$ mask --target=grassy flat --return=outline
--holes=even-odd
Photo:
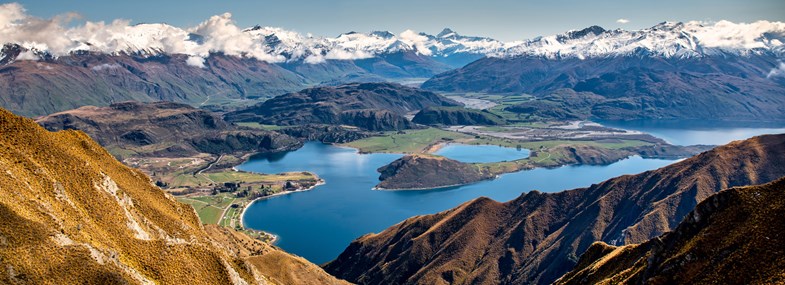
[[[351,142],[343,145],[359,149],[362,152],[370,153],[374,152],[395,153],[413,153],[420,152],[432,144],[446,139],[451,140],[468,139],[473,138],[472,136],[455,132],[442,130],[435,128],[427,128],[429,129],[411,130],[407,130],[401,134],[394,132],[388,132],[381,136],[377,136]]]
[[[235,123],[240,126],[253,128],[265,130],[279,130],[283,128],[285,128],[285,126],[271,125],[263,124],[256,122],[238,122],[240,123]]]

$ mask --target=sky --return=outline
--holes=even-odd
[[[367,32],[378,30],[386,30],[397,34],[407,29],[434,34],[448,27],[463,35],[487,36],[504,41],[529,39],[537,36],[557,34],[570,30],[596,25],[609,29],[621,28],[631,30],[649,27],[664,21],[715,21],[752,22],[758,20],[785,21],[785,0],[669,0],[649,1],[631,0],[621,1],[599,0],[590,1],[544,0],[382,0],[289,0],[267,1],[233,0],[195,0],[185,1],[145,0],[123,1],[88,0],[55,1],[49,0],[15,1],[22,4],[30,15],[47,18],[71,12],[79,14],[83,20],[107,22],[118,18],[130,20],[134,23],[166,23],[180,27],[195,26],[211,16],[229,12],[239,27],[250,27],[256,25],[278,27],[319,36],[333,37],[348,31]]]

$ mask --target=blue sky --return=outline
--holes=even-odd
[[[411,0],[382,1],[378,0],[329,0],[317,1],[295,0],[267,1],[234,0],[218,1],[212,0],[166,1],[137,0],[131,1],[81,0],[63,1],[41,0],[17,1],[26,8],[28,14],[46,18],[69,12],[77,12],[87,21],[109,21],[117,18],[130,19],[133,23],[146,22],[163,22],[182,27],[193,26],[213,15],[230,12],[239,26],[246,27],[257,25],[281,27],[300,32],[323,36],[334,36],[347,31],[367,32],[374,30],[388,30],[395,33],[408,29],[435,34],[445,27],[449,27],[462,34],[488,36],[502,40],[515,40],[531,38],[540,35],[549,35],[594,25],[610,28],[636,29],[651,26],[663,21],[679,21],[700,20],[707,21],[728,20],[736,22],[749,22],[757,20],[785,21],[785,0],[688,0],[640,1],[636,0],[618,1],[601,0],[591,1],[545,0],[437,0],[433,1]],[[619,24],[617,19],[628,19],[629,23]]]

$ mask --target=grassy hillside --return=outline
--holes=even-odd
[[[152,184],[151,180],[141,172],[123,165],[81,131],[48,132],[31,120],[16,116],[0,109],[0,171],[0,253],[5,273],[0,275],[0,284],[123,284],[265,284],[342,283],[314,265],[236,231],[203,225],[191,207],[181,203]],[[275,263],[263,262],[271,259],[280,260]]]

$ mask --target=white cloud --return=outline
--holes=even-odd
[[[64,35],[66,31],[62,24],[69,22],[78,16],[76,14],[70,13],[57,16],[50,19],[41,19],[28,16],[24,8],[19,3],[9,3],[7,4],[0,4],[0,38],[6,43],[17,43],[22,44],[28,47],[33,47],[44,48],[40,50],[60,50],[65,49],[73,43]]]
[[[778,77],[785,77],[785,63],[779,63],[779,66],[776,68],[774,68],[768,73],[767,78]]]
[[[36,62],[36,66],[41,69],[49,70],[53,70],[54,69],[50,66],[45,64],[37,63]]]
[[[763,38],[765,33],[785,35],[785,23],[781,22],[759,21],[751,23],[735,23],[723,20],[718,22],[709,24],[700,22],[688,22],[694,26],[702,25],[701,27],[690,31],[698,38],[704,46],[711,47],[721,47],[741,49],[765,48],[768,46],[780,46],[783,44],[778,40],[774,39],[773,41],[767,43]]]
[[[200,68],[204,68],[206,67],[204,63],[205,63],[205,59],[201,57],[197,56],[191,56],[186,59],[186,63],[187,65],[196,67]]]
[[[318,64],[323,63],[327,60],[320,54],[312,54],[308,56],[303,60],[305,63],[312,64]]]
[[[92,67],[91,69],[95,71],[111,70],[121,68],[121,66],[117,64],[109,64],[106,63],[98,65]]]
[[[37,60],[40,60],[40,57],[30,50],[28,50],[20,53],[16,58],[16,60],[39,61]]]
[[[620,24],[626,24],[630,22],[628,19],[624,18],[619,18],[621,19],[617,19],[616,22]]]
[[[87,50],[111,53],[144,51],[151,52],[179,53],[193,56],[206,57],[212,52],[219,52],[236,56],[252,57],[263,61],[278,62],[285,60],[282,56],[270,54],[263,43],[253,40],[250,35],[235,25],[229,13],[214,16],[195,27],[188,29],[184,29],[164,24],[149,24],[131,25],[129,20],[118,19],[108,23],[87,21],[80,25],[68,28],[68,23],[79,17],[74,13],[55,16],[50,19],[42,19],[30,16],[20,4],[16,3],[0,4],[0,39],[5,43],[17,43],[28,49],[34,48],[43,51],[47,51],[56,56],[66,55],[75,50]],[[189,32],[204,37],[201,43],[189,40]]]
[[[415,32],[411,30],[406,30],[399,35],[400,40],[405,43],[411,46],[415,47],[418,53],[428,56],[432,55],[432,51],[428,47],[428,38]]]
[[[342,60],[361,59],[365,59],[374,57],[374,55],[361,50],[336,49],[331,49],[333,50],[328,51],[324,58],[327,59]]]

